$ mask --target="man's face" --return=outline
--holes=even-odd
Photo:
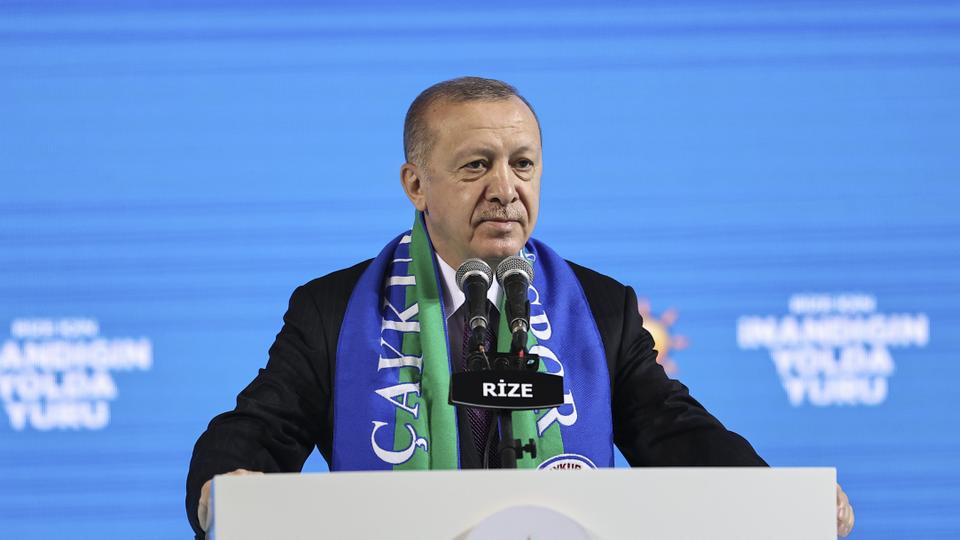
[[[424,212],[426,224],[435,248],[443,260],[455,268],[468,258],[478,257],[494,265],[504,258],[518,253],[532,233],[538,214],[540,180],[542,171],[541,144],[537,122],[531,111],[520,99],[513,97],[502,101],[438,102],[429,109],[427,118],[432,142],[422,165],[405,164],[401,172],[405,190],[417,209]]]

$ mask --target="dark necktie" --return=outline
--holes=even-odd
[[[486,409],[471,408],[467,407],[466,412],[476,448],[480,459],[483,460],[484,450],[487,440],[487,436],[492,424],[494,416],[490,410]],[[465,371],[468,369],[467,360],[471,351],[469,347],[471,334],[469,323],[464,316],[463,341],[461,359],[461,369]],[[483,343],[489,357],[495,349],[494,337],[490,329],[486,328],[483,331]],[[496,443],[499,439],[495,433],[493,442],[490,449],[489,463],[492,469],[499,467],[499,458],[496,451]],[[495,310],[490,309],[491,315],[495,314]]]

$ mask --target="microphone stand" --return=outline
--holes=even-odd
[[[514,438],[512,422],[513,409],[500,409],[498,412],[501,436],[498,450],[501,468],[506,469],[517,469],[517,460],[523,457],[524,452],[528,452],[532,458],[536,458],[537,448],[534,440],[530,439],[527,444],[523,445],[521,440]],[[530,309],[529,300],[525,304],[525,313],[523,317],[524,324],[517,324],[517,328],[513,329],[510,354],[523,361],[527,353],[526,346],[528,337],[529,313]],[[518,368],[519,366],[500,365],[493,368]],[[507,359],[500,358],[504,365]]]

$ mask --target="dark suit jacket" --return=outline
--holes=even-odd
[[[294,290],[283,326],[269,352],[267,367],[238,395],[236,408],[214,418],[195,446],[187,480],[186,508],[191,525],[202,539],[196,513],[202,483],[219,474],[242,468],[267,472],[298,472],[315,445],[329,463],[332,450],[333,416],[332,394],[338,337],[348,299],[361,274],[371,261],[367,261],[312,281]],[[759,466],[766,465],[746,440],[727,429],[690,396],[685,386],[667,377],[657,361],[652,337],[642,326],[634,291],[611,278],[570,262],[582,286],[604,343],[611,384],[612,416],[615,443],[632,466]],[[460,440],[463,467],[479,467],[480,462],[470,438],[466,435]],[[462,435],[470,434],[470,428],[460,429]]]

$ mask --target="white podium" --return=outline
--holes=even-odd
[[[547,471],[518,470],[290,474],[220,477],[214,479],[212,505],[214,520],[210,537],[215,540],[324,539],[458,540],[477,537],[470,532],[491,515],[511,507],[534,506],[552,510],[579,524],[589,537],[596,540],[645,539],[692,540],[745,540],[760,539],[834,540],[836,536],[835,470],[831,468],[655,468]],[[531,530],[505,531],[499,538],[541,540],[531,524]]]

